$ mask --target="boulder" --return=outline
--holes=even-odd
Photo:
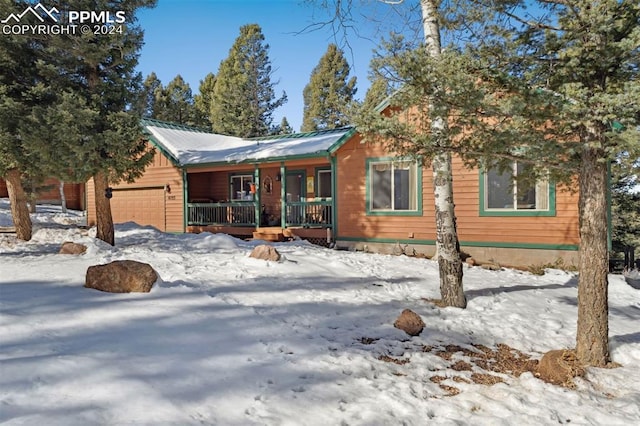
[[[417,336],[423,331],[425,324],[419,315],[409,309],[404,309],[394,323],[394,327],[404,331],[411,336]]]
[[[144,292],[149,292],[158,278],[156,271],[148,264],[130,260],[121,260],[112,262],[108,264],[90,266],[87,271],[86,276],[85,287],[113,293]]]
[[[250,255],[250,257],[263,260],[276,262],[280,260],[281,256],[280,254],[273,246],[264,244],[263,245],[259,245],[254,248]]]
[[[548,383],[572,387],[574,377],[583,376],[585,372],[578,360],[574,351],[570,350],[553,350],[544,354],[538,365],[536,376]]]
[[[63,243],[59,251],[59,254],[65,254],[78,255],[83,254],[87,251],[87,246],[77,243],[67,241]]]

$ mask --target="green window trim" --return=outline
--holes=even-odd
[[[556,187],[555,182],[549,181],[548,184],[548,200],[549,206],[548,210],[533,210],[525,209],[515,210],[490,209],[486,208],[486,172],[483,170],[479,170],[479,217],[556,217]]]
[[[422,184],[422,166],[414,159],[406,157],[371,157],[365,159],[365,187],[366,191],[365,198],[367,216],[423,216],[423,207],[422,199],[423,195]],[[371,209],[371,186],[370,167],[372,163],[383,162],[400,162],[402,161],[408,161],[415,162],[416,168],[416,210],[375,210]]]

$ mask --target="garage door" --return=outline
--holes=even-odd
[[[165,213],[164,192],[164,188],[147,188],[143,189],[133,189],[113,190],[113,196],[110,201],[113,218],[114,223],[134,222],[144,226],[149,225],[153,226],[162,231],[165,231]]]

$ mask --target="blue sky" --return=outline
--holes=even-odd
[[[312,70],[326,51],[328,44],[334,42],[343,47],[343,41],[335,39],[330,28],[300,33],[308,26],[327,19],[327,11],[298,0],[160,0],[154,9],[146,9],[138,12],[138,19],[145,32],[145,44],[140,53],[138,70],[145,76],[154,71],[165,86],[179,73],[188,83],[194,94],[198,93],[199,82],[210,72],[216,74],[221,60],[225,59],[243,24],[259,23],[270,47],[269,54],[274,72],[272,81],[280,81],[275,89],[278,96],[285,90],[289,102],[274,112],[274,124],[279,124],[282,117],[286,116],[293,128],[298,131],[302,122],[303,99],[302,92],[309,79]],[[347,38],[350,48],[344,47],[346,56],[357,79],[358,92],[356,97],[360,99],[364,96],[369,85],[367,74],[372,52],[381,37],[381,33],[388,34],[387,28],[392,27],[401,31],[406,20],[400,17],[393,7],[373,0],[353,1],[359,8],[354,14],[359,35],[350,30]]]

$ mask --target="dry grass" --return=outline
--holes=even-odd
[[[447,379],[457,383],[467,384],[472,383],[489,386],[506,381],[504,376],[518,377],[525,372],[531,372],[535,375],[538,365],[538,361],[532,359],[524,353],[505,344],[498,344],[495,349],[482,345],[474,344],[467,347],[456,345],[434,346],[422,346],[422,352],[431,353],[446,361],[448,365],[437,371],[429,380],[439,385],[446,396],[453,396],[461,393],[460,389],[443,383]],[[378,359],[387,362],[392,362],[399,365],[403,365],[410,361],[406,359],[397,359],[383,354]],[[447,371],[447,376],[437,373]]]

